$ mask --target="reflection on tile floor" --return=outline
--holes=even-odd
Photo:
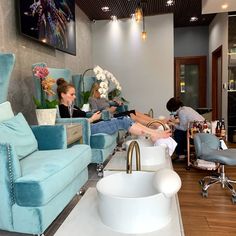
[[[63,211],[50,226],[47,230],[44,235],[47,236],[53,236],[57,230],[69,214],[71,211],[81,198],[81,196],[75,196],[72,200]],[[100,178],[101,177],[98,177],[96,170],[96,164],[90,164],[88,168],[89,175],[89,179],[84,186],[85,191],[90,187],[95,187],[97,182]],[[31,234],[12,233],[13,232],[1,231],[0,229],[0,236],[28,236]]]

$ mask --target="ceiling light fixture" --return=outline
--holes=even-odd
[[[135,19],[138,23],[139,22],[142,20],[143,16],[143,11],[141,5],[141,1],[140,3],[139,1],[138,6],[135,10]]]
[[[130,16],[132,20],[135,20],[135,14],[133,12]]]
[[[227,9],[228,8],[228,4],[224,4],[222,5],[221,6],[222,9]]]
[[[166,5],[167,6],[173,6],[174,4],[174,0],[167,0]]]
[[[111,17],[112,22],[113,21],[117,21],[117,16],[113,15]]]
[[[191,17],[190,20],[190,22],[193,22],[198,21],[198,17]]]
[[[144,42],[147,38],[147,32],[145,31],[143,31],[141,35],[143,41],[144,39]]]
[[[145,29],[145,18],[143,13],[143,27],[141,35],[142,40],[145,41],[147,37],[147,33]]]
[[[111,10],[110,9],[108,6],[105,6],[101,8],[103,12],[107,12]]]

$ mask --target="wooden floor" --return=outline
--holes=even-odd
[[[182,182],[182,186],[179,195],[178,193],[182,217],[185,234],[187,236],[231,236],[236,235],[236,203],[234,206],[231,201],[231,196],[230,192],[226,189],[222,189],[220,185],[216,185],[211,187],[208,192],[208,198],[203,198],[201,195],[201,189],[198,183],[199,179],[209,174],[209,171],[198,170],[193,168],[189,170],[186,170],[185,163],[174,163],[174,168],[181,178]],[[231,178],[236,179],[236,167],[226,167],[226,174]]]

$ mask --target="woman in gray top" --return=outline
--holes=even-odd
[[[98,111],[107,110],[115,117],[124,116],[128,115],[133,120],[141,124],[146,125],[150,122],[154,120],[154,119],[140,112],[133,110],[128,111],[115,114],[118,106],[124,104],[118,100],[116,100],[112,101],[118,104],[115,106],[110,104],[108,100],[105,98],[101,98],[99,91],[100,85],[99,87],[99,83],[95,82],[92,87],[91,90],[91,94],[89,98],[89,102],[91,109],[93,112]],[[156,123],[157,124],[153,124],[158,127],[160,125]]]

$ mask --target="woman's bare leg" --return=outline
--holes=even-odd
[[[152,118],[145,115],[139,112],[136,112],[136,114],[131,113],[130,116],[133,120],[144,125],[147,125],[150,121],[154,120]]]
[[[132,134],[140,136],[149,136],[153,142],[156,142],[157,139],[163,138],[167,138],[171,136],[171,130],[159,131],[151,129],[146,127],[141,124],[137,123],[135,123],[130,127],[129,132]]]
[[[135,116],[132,112],[130,115],[131,118],[135,121],[145,126],[150,122],[158,119],[152,118],[140,112],[135,112],[136,114]],[[155,123],[154,122],[153,127],[157,128],[161,125],[157,123]],[[167,120],[159,120],[163,123],[167,123]]]

